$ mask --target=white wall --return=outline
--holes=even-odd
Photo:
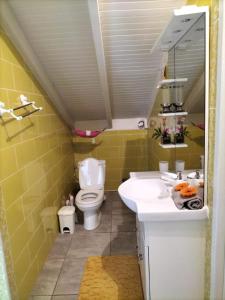
[[[112,129],[108,129],[111,130],[130,130],[139,129],[138,126],[138,122],[142,120],[145,122],[145,127],[147,127],[147,119],[145,118],[130,118],[126,119],[113,119],[112,122]]]
[[[142,119],[141,117],[139,118],[117,119],[113,119],[112,122],[112,128],[106,130],[132,130],[139,129],[138,126],[138,122],[142,120],[145,122],[145,127],[147,127],[147,119],[143,117]],[[91,120],[87,121],[79,121],[75,122],[75,128],[85,130],[96,130],[106,128],[108,127],[107,122],[106,120]]]
[[[76,129],[87,130],[100,130],[106,128],[108,128],[108,124],[106,120],[88,120],[86,121],[76,121],[74,125],[74,126]]]

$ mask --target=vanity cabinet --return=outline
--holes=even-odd
[[[186,221],[152,222],[139,222],[137,217],[137,233],[138,255],[144,295],[145,300],[204,300],[205,247],[205,236],[206,220]]]
[[[137,241],[138,259],[139,263],[140,271],[142,282],[143,291],[145,300],[149,300],[150,299],[149,286],[149,278],[150,274],[149,269],[149,251],[148,246],[145,246],[143,231],[141,231],[141,223],[137,221],[136,220],[137,228]]]

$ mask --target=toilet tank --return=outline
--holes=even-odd
[[[105,177],[105,161],[103,160],[97,160],[92,158],[88,158],[78,163],[79,173],[79,180],[80,188],[83,189],[104,189]]]

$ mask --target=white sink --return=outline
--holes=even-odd
[[[120,185],[118,191],[124,203],[133,211],[137,213],[137,208],[138,204],[145,202],[149,203],[150,201],[152,202],[156,200],[160,194],[163,187],[163,183],[160,179],[156,178],[152,179],[146,178],[142,178],[144,179],[130,179]]]
[[[119,194],[124,204],[137,214],[138,219],[143,222],[148,221],[171,221],[194,220],[208,219],[208,207],[205,205],[202,209],[198,210],[190,210],[186,209],[180,210],[176,207],[171,197],[171,188],[167,187],[165,183],[159,178],[136,178],[134,177],[129,179],[120,185],[118,189]]]

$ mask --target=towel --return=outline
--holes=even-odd
[[[203,188],[199,188],[198,190],[198,194],[194,196],[186,198],[181,197],[179,192],[173,190],[172,195],[172,199],[173,199],[175,204],[178,209],[188,209],[193,210],[200,209],[204,206],[203,193],[204,189]]]
[[[196,198],[189,199],[188,198],[186,202],[184,202],[185,209],[186,208],[191,210],[200,209],[203,207],[203,199],[199,197],[194,197]]]

